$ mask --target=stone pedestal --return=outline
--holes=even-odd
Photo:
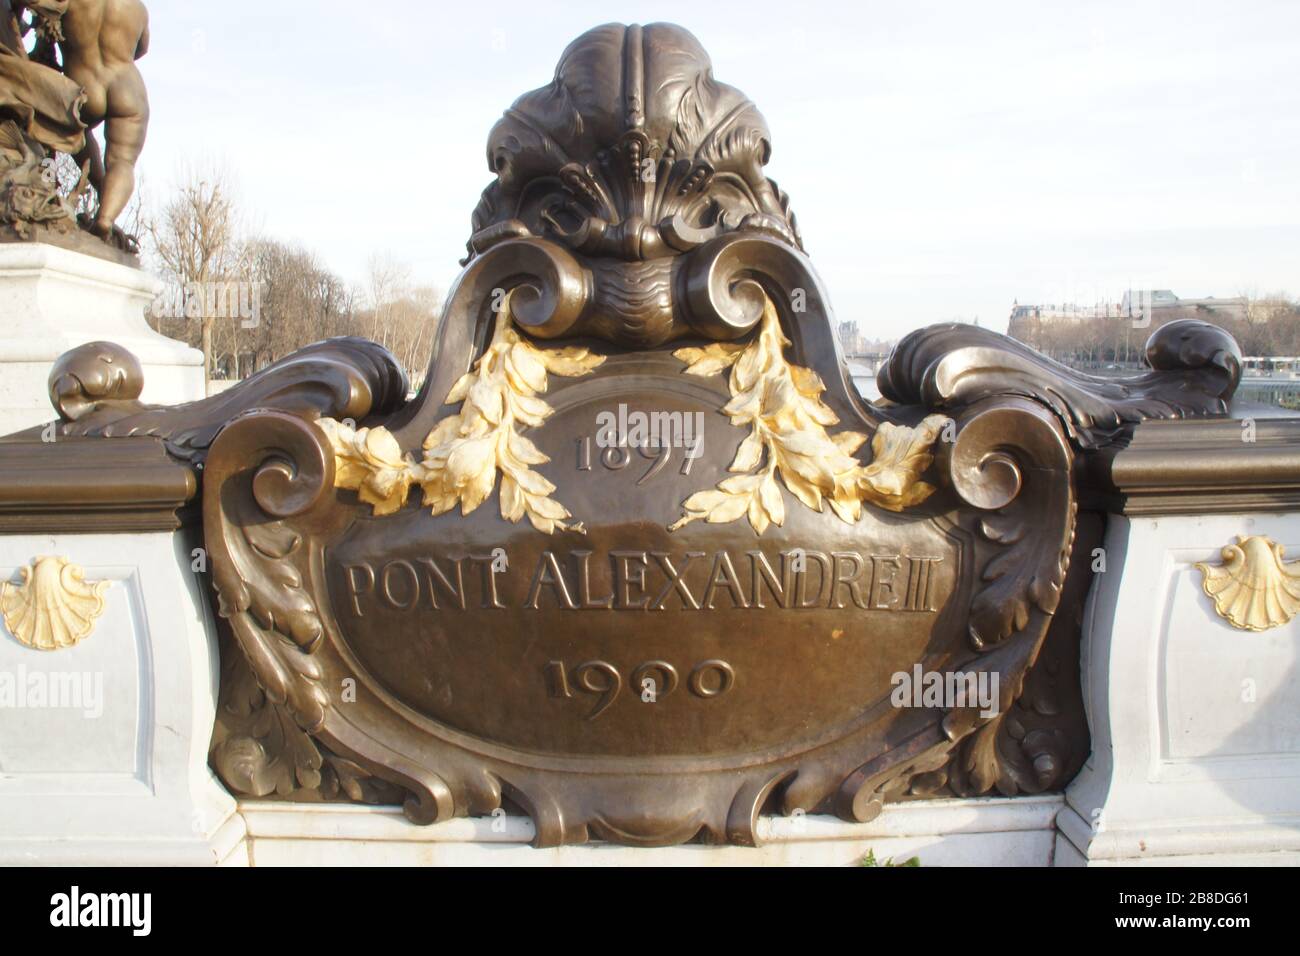
[[[218,656],[207,584],[194,568],[200,536],[176,514],[196,488],[192,470],[167,459],[156,440],[130,438],[102,447],[75,443],[0,442],[4,474],[30,479],[25,492],[5,496],[0,511],[0,605],[7,613],[0,627],[0,864],[100,864],[203,865],[239,860],[245,829],[233,799],[212,775],[206,760],[217,703]],[[89,632],[55,650],[37,649],[23,617],[14,611],[16,588],[34,590],[32,565],[43,556],[62,557],[79,568],[84,585],[72,577],[42,578],[41,607],[71,607],[94,622]],[[103,601],[85,601],[85,589]]]
[[[1300,864],[1300,618],[1258,632],[1231,626],[1204,591],[1198,563],[1222,564],[1221,550],[1243,536],[1263,536],[1284,547],[1289,560],[1300,556],[1300,515],[1294,501],[1296,422],[1255,422],[1254,441],[1242,442],[1243,422],[1140,428],[1135,442],[1114,460],[1124,499],[1110,521],[1105,543],[1105,572],[1098,574],[1085,616],[1082,670],[1093,744],[1092,756],[1067,791],[1066,805],[1058,817],[1057,865]],[[1149,453],[1160,443],[1143,439],[1143,431],[1160,439],[1182,436],[1187,453],[1176,471]],[[1214,513],[1179,514],[1190,507]]]
[[[149,329],[144,314],[161,287],[157,279],[141,270],[42,243],[0,243],[0,436],[51,420],[47,381],[52,363],[65,351],[91,341],[110,340],[130,349],[143,364],[146,385],[142,401],[169,405],[203,397],[202,353]]]

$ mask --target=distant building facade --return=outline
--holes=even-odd
[[[839,321],[837,332],[842,352],[845,356],[878,357],[888,354],[894,344],[894,340],[885,340],[870,338],[864,335],[858,322],[850,321]]]
[[[846,355],[855,355],[862,354],[865,350],[865,339],[857,323],[853,321],[840,321],[838,327],[838,335],[842,351]]]
[[[1171,290],[1128,290],[1119,302],[1081,306],[1073,304],[1029,305],[1014,304],[1009,321],[1008,334],[1022,341],[1033,343],[1040,339],[1046,325],[1067,322],[1076,323],[1091,320],[1119,319],[1132,320],[1135,326],[1156,328],[1172,320],[1187,318],[1200,318],[1218,322],[1230,322],[1246,320],[1248,303],[1245,297],[1182,299]]]

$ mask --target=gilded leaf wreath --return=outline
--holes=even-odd
[[[865,466],[853,456],[868,439],[865,434],[849,431],[828,435],[825,427],[839,423],[837,415],[819,398],[826,387],[814,370],[788,363],[783,350],[789,345],[770,299],[766,304],[757,336],[749,343],[719,343],[676,350],[674,355],[687,365],[685,373],[705,377],[730,369],[729,388],[732,400],[723,408],[733,425],[750,428],[729,469],[734,474],[714,488],[693,494],[683,504],[684,515],[669,528],[674,531],[695,520],[724,524],[747,516],[756,533],[762,534],[770,524],[783,525],[786,511],[776,476],[806,506],[820,513],[825,500],[843,522],[857,522],[863,501],[897,512],[925,501],[936,489],[918,478],[933,461],[932,446],[951,419],[931,414],[914,428],[883,422],[871,439],[873,461]]]
[[[443,419],[424,440],[422,458],[418,462],[406,457],[394,436],[382,426],[358,429],[328,418],[318,420],[336,458],[335,486],[353,491],[379,515],[392,514],[402,507],[413,484],[423,489],[423,504],[438,516],[459,505],[463,516],[473,511],[490,496],[500,471],[500,515],[514,523],[527,516],[535,528],[549,534],[557,530],[584,530],[564,506],[550,497],[556,486],[530,466],[544,464],[550,459],[519,431],[520,426],[539,427],[554,411],[539,395],[547,390],[548,373],[569,377],[586,376],[605,360],[582,347],[540,349],[513,330],[507,299],[498,312],[491,343],[472,369],[454,385],[444,401],[462,403],[459,412]]]

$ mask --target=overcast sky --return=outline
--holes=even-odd
[[[489,127],[516,96],[548,82],[566,42],[599,23],[673,21],[693,31],[712,56],[715,77],[744,91],[764,112],[774,137],[770,173],[790,195],[808,248],[841,318],[859,321],[867,336],[891,338],[930,322],[960,318],[1004,330],[1011,303],[1116,300],[1126,288],[1169,288],[1185,298],[1300,288],[1300,2],[1147,3],[851,2],[467,2],[318,0],[150,0],[153,45],[141,65],[150,89],[153,123],[142,163],[148,196],[161,197],[182,160],[220,160],[234,172],[246,212],[265,233],[309,247],[346,280],[359,281],[372,254],[386,251],[411,264],[417,277],[445,288],[456,273],[477,198],[489,179],[483,147]]]

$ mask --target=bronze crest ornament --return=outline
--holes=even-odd
[[[418,824],[512,808],[534,819],[538,847],[598,839],[645,847],[694,841],[754,844],[759,813],[827,812],[867,821],[889,800],[959,795],[1035,793],[1064,786],[1088,754],[1077,678],[1077,612],[1091,572],[1073,553],[1095,543],[1097,522],[1078,518],[1079,459],[1143,418],[1221,415],[1241,373],[1232,338],[1202,322],[1171,323],[1151,336],[1148,372],[1128,379],[1097,380],[1059,366],[1000,334],[964,325],[939,325],[904,338],[879,376],[884,402],[868,404],[855,389],[836,341],[834,317],[783,192],[764,174],[772,139],[755,105],[713,76],[708,55],[682,27],[608,25],[585,32],[564,51],[552,82],[519,98],[489,134],[491,172],[422,390],[408,402],[404,374],[379,346],[345,338],[315,345],[208,401],[170,410],[139,404],[138,366],[102,342],[64,357],[51,384],[67,436],[156,436],[175,458],[202,466],[202,520],[214,584],[231,637],[211,762],[232,789],[257,796],[402,802]],[[999,689],[993,707],[925,698],[897,706],[896,677],[916,670],[980,679]],[[660,427],[655,441],[620,433],[630,421]]]

